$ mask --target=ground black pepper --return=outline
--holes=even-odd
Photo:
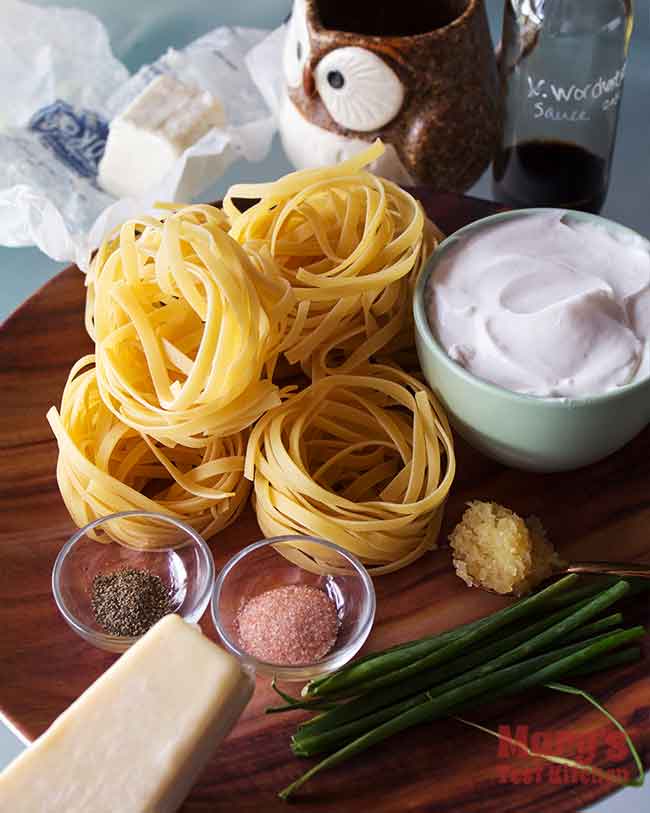
[[[172,596],[161,579],[150,571],[131,568],[125,568],[108,573],[98,574],[92,581],[91,605],[97,622],[108,634],[128,637],[142,635],[161,618],[172,611]]]

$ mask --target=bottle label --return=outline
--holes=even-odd
[[[611,76],[601,76],[583,85],[572,84],[565,85],[529,74],[527,78],[527,97],[530,113],[534,119],[542,119],[550,121],[577,122],[588,122],[598,113],[605,113],[616,110],[621,96],[626,67],[626,63]]]

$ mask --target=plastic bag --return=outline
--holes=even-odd
[[[247,52],[267,35],[265,31],[237,28],[216,28],[181,51],[171,50],[132,76],[112,54],[106,32],[100,21],[87,12],[71,9],[35,7],[16,0],[5,0],[0,18],[0,76],[3,104],[0,114],[0,243],[9,246],[36,245],[54,260],[75,262],[86,271],[90,256],[107,232],[129,217],[152,211],[154,202],[161,200],[191,200],[216,181],[237,158],[261,161],[269,151],[274,130],[274,119],[244,64]],[[97,185],[97,169],[102,156],[111,119],[124,109],[155,77],[164,72],[208,91],[222,104],[226,114],[225,126],[212,129],[185,152],[168,173],[143,196],[117,200]]]

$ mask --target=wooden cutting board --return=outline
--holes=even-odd
[[[50,589],[51,569],[59,548],[74,530],[55,482],[56,446],[45,420],[46,409],[58,401],[70,366],[92,348],[83,326],[84,277],[71,267],[49,282],[0,327],[0,711],[27,739],[34,739],[115,659],[91,647],[73,633],[58,614]],[[416,728],[311,782],[296,799],[297,810],[345,813],[411,811],[482,813],[563,813],[577,811],[616,789],[612,783],[580,783],[577,776],[559,774],[537,758],[499,756],[498,741],[452,720]],[[538,514],[565,558],[585,559],[650,560],[650,433],[648,429],[621,451],[601,463],[576,472],[557,475],[525,474],[495,464],[458,441],[458,473],[448,505],[441,541],[458,520],[468,499],[495,499],[524,515]],[[259,679],[255,696],[225,745],[214,755],[182,811],[286,811],[275,794],[310,764],[292,757],[288,740],[299,716],[263,715],[264,708],[274,700],[266,679]],[[502,607],[504,599],[465,586],[452,572],[448,551],[444,547],[397,574],[377,579],[378,616],[367,649],[376,649],[477,618]],[[552,735],[561,730],[598,737],[597,765],[609,770],[619,768],[633,776],[631,759],[607,746],[606,735],[613,730],[584,702],[543,690],[500,707],[479,709],[467,716],[486,725],[528,726],[529,733]],[[650,642],[645,638],[643,662],[581,681],[626,725],[648,768],[650,764]],[[431,216],[446,233],[496,210],[493,204],[463,197],[435,195],[422,188],[417,192]],[[250,507],[237,522],[210,542],[218,568],[238,549],[262,536]],[[629,602],[629,620],[650,624],[650,603],[647,596]],[[201,625],[211,638],[217,637],[207,613]]]

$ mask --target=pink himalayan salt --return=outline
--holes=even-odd
[[[302,665],[320,660],[331,651],[337,638],[339,622],[335,604],[323,590],[307,585],[289,585],[267,591],[249,600],[239,611],[236,622],[241,647],[252,656],[269,663],[285,665]]]

